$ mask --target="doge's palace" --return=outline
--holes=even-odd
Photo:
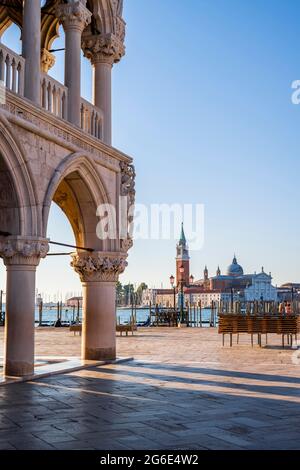
[[[49,241],[47,237],[47,225],[50,206],[53,201],[64,211],[73,229],[77,246],[88,249],[79,249],[71,256],[71,265],[80,277],[83,289],[83,309],[82,358],[91,360],[114,359],[116,355],[115,330],[115,282],[126,267],[127,251],[133,244],[126,230],[121,236],[120,219],[116,220],[117,237],[103,239],[97,238],[96,229],[98,223],[97,208],[102,204],[111,204],[119,215],[120,197],[127,198],[129,203],[134,202],[135,191],[134,184],[135,173],[131,158],[112,146],[111,78],[113,67],[124,55],[125,23],[122,17],[123,0],[48,0],[13,0],[0,3],[0,37],[13,22],[22,30],[22,54],[18,55],[0,42],[0,79],[5,87],[5,101],[0,107],[0,252],[7,271],[5,343],[5,375],[26,376],[34,372],[34,321],[36,268],[49,251]],[[65,81],[61,84],[47,74],[56,61],[51,49],[61,24],[65,34]],[[89,60],[94,75],[93,86],[93,104],[81,98],[81,51]]]

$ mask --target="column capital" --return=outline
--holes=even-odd
[[[117,282],[119,275],[123,273],[128,264],[126,260],[127,256],[127,253],[109,252],[111,253],[103,252],[95,252],[90,254],[82,253],[75,253],[71,255],[72,257],[71,265],[73,268],[79,275],[82,282]]]
[[[91,20],[92,14],[86,7],[86,0],[79,0],[68,3],[61,3],[57,5],[56,10],[56,15],[60,22],[62,23],[65,30],[75,29],[80,31],[81,33],[90,22]]]
[[[48,72],[55,64],[55,58],[54,54],[50,53],[46,48],[43,48],[41,52],[41,69],[43,73],[48,73]]]
[[[123,42],[122,37],[112,33],[106,34],[102,34],[94,35],[87,32],[83,34],[82,39],[82,47],[84,54],[91,62],[94,65],[98,63],[104,63],[113,66],[113,64],[119,62],[125,54],[125,47]]]
[[[46,257],[49,249],[48,239],[36,237],[32,237],[10,236],[11,237],[0,238],[0,257],[3,259],[6,266],[18,265],[33,266],[38,266],[40,259]]]

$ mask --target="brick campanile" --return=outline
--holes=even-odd
[[[182,281],[185,286],[189,285],[190,268],[189,266],[190,260],[189,253],[184,231],[183,224],[182,224],[180,240],[179,241],[176,248],[177,252],[176,261],[176,282],[177,288]],[[184,268],[184,272],[179,272],[183,269],[180,268]]]

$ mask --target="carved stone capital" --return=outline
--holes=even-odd
[[[3,258],[4,262],[6,266],[16,265],[20,265],[37,266],[41,258],[45,258],[49,250],[48,240],[43,238],[32,237],[28,237],[24,238],[19,236],[14,237],[13,236],[9,237],[0,237],[0,257]]]
[[[55,62],[55,56],[47,50],[48,49],[43,48],[41,54],[41,69],[43,73],[48,73],[49,70],[54,66]]]
[[[82,39],[82,48],[84,52],[85,57],[91,60],[92,64],[101,63],[106,63],[111,65],[111,66],[115,63],[119,62],[125,53],[125,47],[122,39],[115,34],[97,35],[92,35],[89,33],[84,33]]]
[[[117,282],[119,275],[123,273],[128,264],[126,260],[127,254],[114,252],[114,253],[95,252],[90,254],[82,253],[75,253],[71,255],[72,257],[71,265],[79,275],[82,282]]]
[[[86,0],[79,0],[68,3],[61,3],[56,6],[56,15],[59,20],[63,25],[63,26],[66,31],[70,29],[78,29],[81,33],[91,21],[92,14],[86,7]]]

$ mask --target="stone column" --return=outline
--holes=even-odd
[[[94,105],[101,109],[103,112],[104,117],[103,128],[103,141],[110,146],[112,143],[112,91],[111,87],[112,75],[112,65],[120,61],[125,52],[123,41],[124,40],[112,34],[106,35],[98,35],[84,34],[82,40],[82,46],[86,57],[90,59],[93,67],[93,97]]]
[[[69,3],[59,4],[56,9],[56,14],[63,26],[65,33],[65,85],[68,89],[68,120],[74,124],[80,127],[80,110],[81,88],[81,38],[82,32],[91,20],[92,13],[86,8],[86,0],[79,0]]]
[[[25,239],[20,237],[10,237],[0,242],[0,255],[3,259],[7,270],[6,301],[5,334],[4,373],[9,376],[25,376],[33,374],[34,370],[34,323],[35,301],[35,278],[36,268],[41,258],[45,257],[48,251],[48,240],[30,237]]]
[[[112,91],[111,87],[112,69],[113,65],[111,61],[105,60],[101,57],[96,56],[92,62],[93,66],[93,97],[94,105],[101,109],[103,112],[104,119],[103,126],[103,135],[102,137],[104,142],[109,145],[112,145]]]
[[[126,260],[127,254],[121,253],[110,253],[96,252],[91,255],[81,254],[73,254],[71,264],[74,269],[80,276],[83,288],[83,317],[82,352],[82,358],[88,360],[112,360],[116,358],[116,284],[119,274],[123,272],[127,264]]]
[[[41,37],[41,7],[40,0],[25,0],[23,10],[22,50],[22,54],[25,59],[25,75],[24,96],[37,104],[40,104],[40,59]]]

